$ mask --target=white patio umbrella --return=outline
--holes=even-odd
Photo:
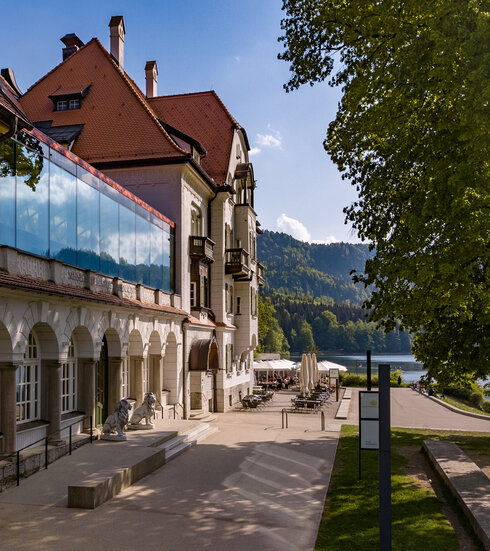
[[[315,388],[320,378],[319,373],[318,365],[316,355],[317,354],[313,353],[312,356],[313,374],[314,384]]]
[[[314,368],[311,354],[307,354],[308,375],[309,373],[308,382],[308,389],[312,391],[315,387],[314,378]]]
[[[307,395],[308,389],[308,381],[309,377],[307,359],[307,355],[303,354],[302,356],[300,374],[299,376],[300,380],[300,391],[303,396]]]

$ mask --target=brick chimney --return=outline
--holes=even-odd
[[[113,16],[110,21],[109,25],[110,29],[110,51],[111,55],[115,60],[118,64],[122,71],[124,69],[124,44],[125,28],[124,23],[123,16]]]
[[[145,66],[146,86],[146,95],[149,99],[157,96],[157,84],[158,74],[157,65],[156,61],[148,61]]]
[[[63,61],[68,57],[74,53],[81,47],[85,44],[80,40],[80,38],[74,33],[69,33],[60,39],[65,46],[62,50],[62,57]]]

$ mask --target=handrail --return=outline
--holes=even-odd
[[[162,419],[163,421],[163,406],[159,399],[157,397],[155,393],[155,397],[156,401],[160,406],[161,407]],[[155,409],[155,420],[156,418],[156,407]]]
[[[45,469],[48,469],[48,438],[58,431],[53,431],[45,436],[9,454],[2,458],[4,460],[16,455],[17,472],[16,475],[17,481],[16,485],[20,486],[20,453],[26,449],[40,442],[44,441],[45,445]],[[88,418],[90,419],[90,442],[92,445],[93,439],[93,415],[87,415],[60,429],[62,430],[69,429],[69,455],[71,455],[72,447],[72,432],[71,427],[83,421]]]

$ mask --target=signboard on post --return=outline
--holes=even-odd
[[[360,409],[359,413],[360,431],[360,449],[379,450],[379,393],[376,391],[359,391],[359,405]]]
[[[375,450],[379,449],[379,395],[377,391],[359,391],[359,405],[360,409],[359,413],[360,431],[360,449],[366,449]]]
[[[339,385],[339,369],[337,368],[330,368],[329,371],[329,387],[333,386],[332,384],[332,380],[336,381],[335,382],[336,396],[336,400],[338,403]]]

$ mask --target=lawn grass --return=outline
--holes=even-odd
[[[378,451],[362,451],[362,479],[358,481],[358,426],[343,425],[324,512],[319,531],[315,549],[319,551],[362,550],[367,551],[379,549],[379,518]],[[421,487],[404,471],[408,460],[398,451],[400,447],[413,446],[419,451],[424,439],[449,439],[466,449],[490,456],[490,439],[483,434],[457,433],[411,429],[392,429],[392,550],[414,551],[430,547],[430,551],[458,551],[457,537],[451,525],[441,512],[441,505],[432,491]]]

